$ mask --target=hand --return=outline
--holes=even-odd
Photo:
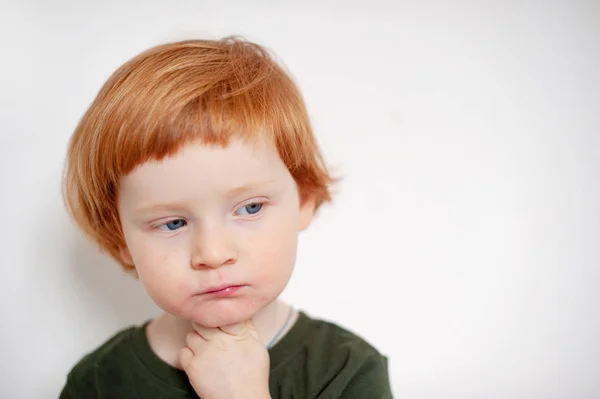
[[[269,375],[269,355],[261,341],[251,320],[237,324],[215,328],[208,328],[192,322],[195,331],[186,336],[186,347],[181,349],[179,358],[181,365],[188,376],[191,384],[198,395],[204,399],[219,399],[223,398],[232,399],[240,398],[249,399],[257,399],[270,398],[268,383]]]

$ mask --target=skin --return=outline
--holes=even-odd
[[[298,233],[309,225],[314,213],[314,197],[306,194],[301,200],[297,185],[272,144],[261,137],[249,143],[233,139],[227,148],[190,143],[173,156],[157,162],[146,162],[121,179],[119,190],[119,211],[126,244],[121,250],[123,259],[136,267],[141,282],[152,299],[165,313],[154,320],[147,329],[151,347],[166,361],[185,370],[199,396],[208,398],[235,397],[255,391],[252,397],[268,397],[268,354],[264,345],[281,326],[287,315],[287,306],[276,300],[290,279],[295,263]],[[209,289],[223,285],[242,285],[233,295],[224,298],[205,293]],[[222,391],[226,388],[245,387],[244,392]]]

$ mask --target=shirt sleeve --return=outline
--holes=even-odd
[[[386,399],[393,399],[389,379],[387,358],[383,356],[379,356],[368,359],[363,365],[349,381],[348,384],[342,392],[340,398],[347,399],[361,398]]]
[[[338,375],[316,398],[323,399],[362,399],[366,398],[373,399],[393,399],[389,378],[387,357],[379,355],[373,355],[362,362],[358,367],[347,368]]]
[[[73,396],[68,385],[65,385],[62,390],[60,394],[59,399],[75,399],[75,396]]]
[[[76,373],[77,368],[73,369],[67,377],[67,380],[60,394],[59,399],[78,399],[82,398],[91,399],[97,398],[97,393],[92,380],[83,375]]]

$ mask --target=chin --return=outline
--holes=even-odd
[[[194,307],[183,312],[181,316],[206,327],[219,327],[243,322],[251,318],[268,303],[262,304],[253,301],[249,302],[238,300],[218,300],[203,304],[200,306]]]

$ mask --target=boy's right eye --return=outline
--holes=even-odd
[[[187,223],[182,219],[176,219],[160,225],[157,228],[164,231],[174,231],[186,225]]]

